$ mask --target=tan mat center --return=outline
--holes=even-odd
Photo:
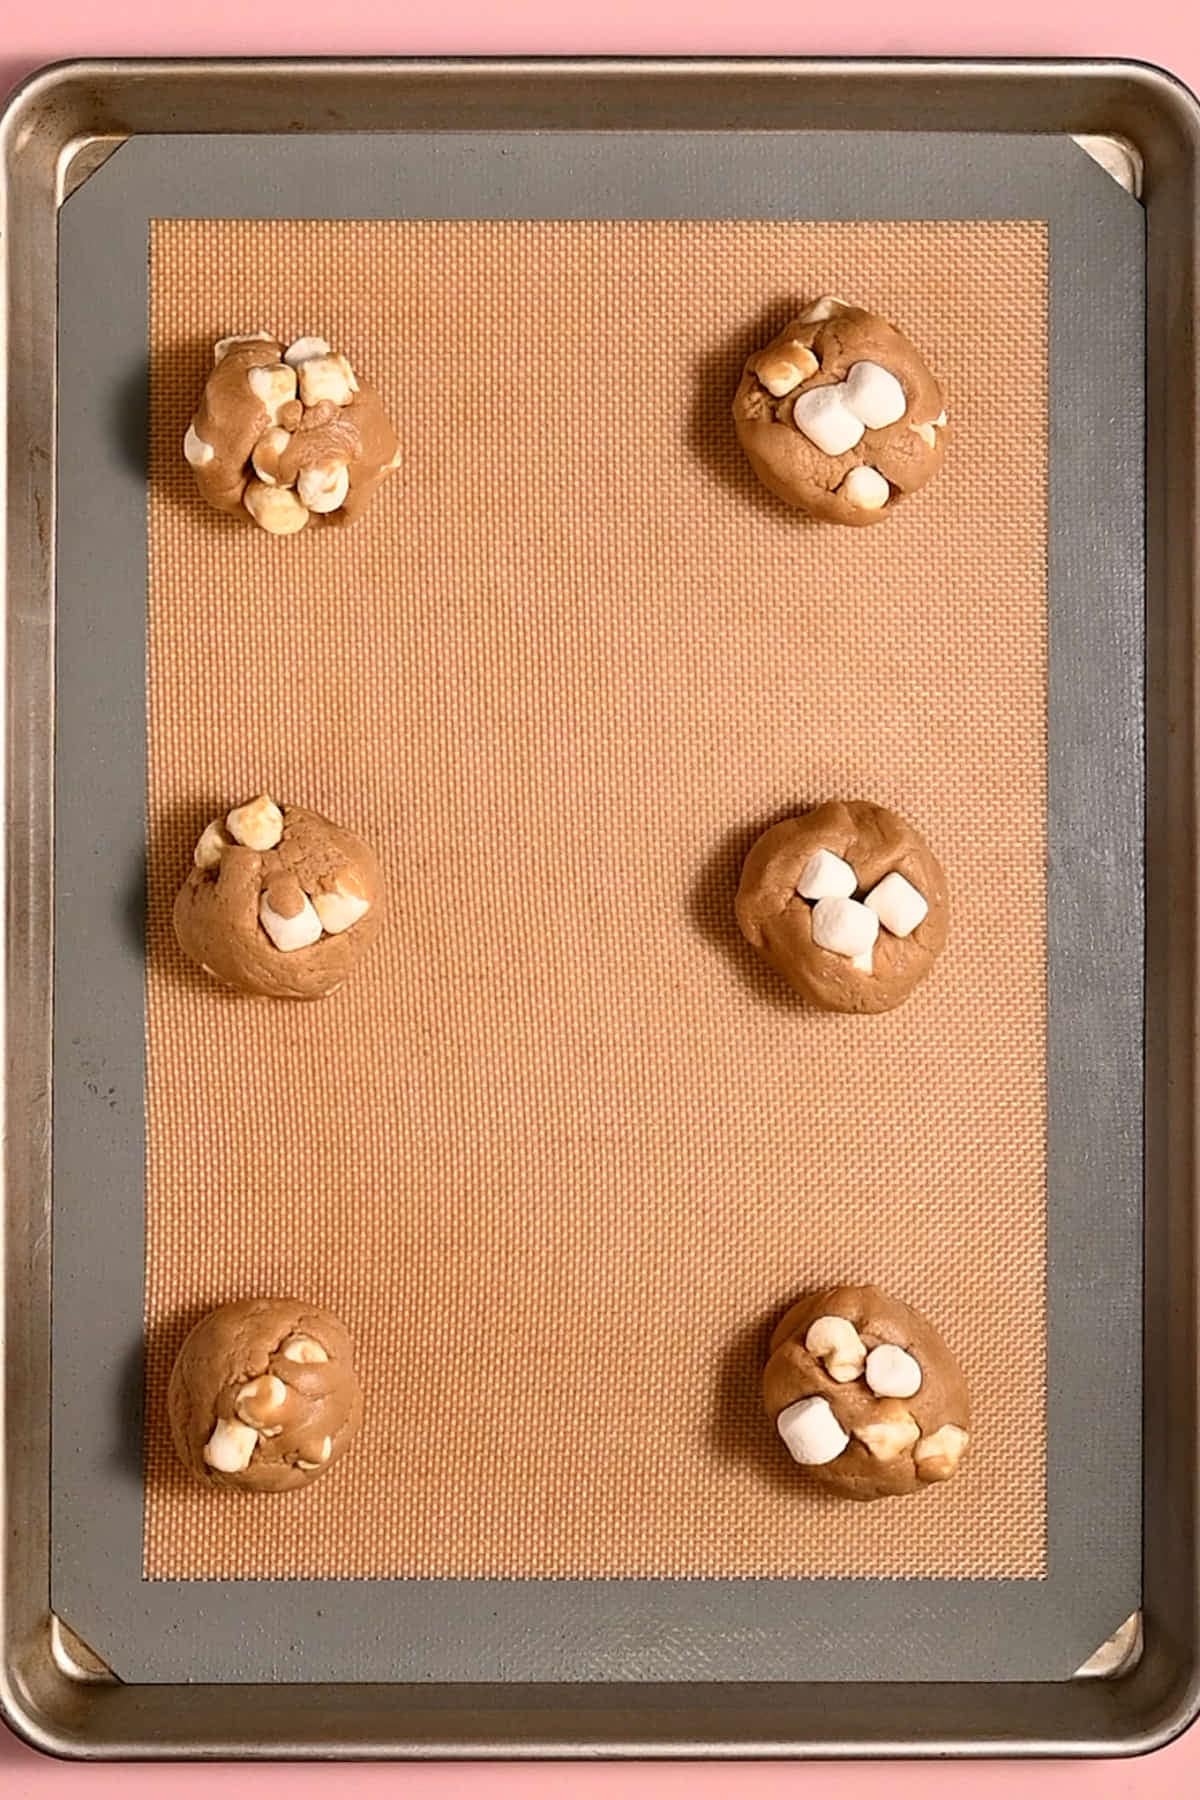
[[[1044,1570],[1046,240],[1039,224],[170,222],[153,229],[150,724],[147,1573],[153,1577],[620,1576],[1037,1576]],[[744,354],[785,322],[794,299],[828,290],[867,301],[908,329],[946,383],[955,438],[942,478],[878,529],[810,526],[759,490],[734,441],[728,407]],[[758,1409],[764,1327],[806,1286],[870,1277],[939,1320],[973,1382],[978,1444],[960,1480],[920,1499],[862,1508],[813,1496]],[[798,1004],[740,941],[730,912],[741,856],[761,823],[832,796],[870,796],[924,828],[950,874],[954,934],[935,976],[905,1008],[877,1020],[819,1016]],[[169,905],[205,821],[260,787],[326,812],[374,841],[394,888],[387,934],[356,983],[309,1007],[229,997],[183,963],[170,937]],[[406,463],[364,523],[279,541],[202,508],[180,449],[218,335],[257,328],[327,335],[378,385],[401,429]],[[359,1447],[325,1482],[279,1499],[207,1495],[175,1467],[165,1419],[165,1378],[186,1326],[217,1301],[253,1293],[293,1293],[336,1309],[355,1336],[369,1411]]]

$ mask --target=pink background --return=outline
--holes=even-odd
[[[0,91],[46,61],[77,55],[201,55],[617,53],[799,55],[844,54],[1127,56],[1161,64],[1200,89],[1200,15],[1192,0],[1010,0],[988,7],[956,0],[850,0],[849,4],[803,6],[788,0],[607,0],[584,19],[562,0],[382,0],[293,0],[285,7],[243,1],[111,0],[103,9],[93,0],[16,0],[0,24]],[[350,1789],[356,1794],[442,1800],[466,1782],[473,1800],[537,1800],[569,1794],[573,1800],[727,1799],[768,1800],[806,1788],[826,1800],[845,1800],[878,1778],[853,1765],[720,1765],[429,1766],[295,1767],[273,1771],[289,1800]],[[1036,1800],[1110,1800],[1200,1789],[1200,1728],[1162,1752],[1135,1762],[1028,1765],[902,1765],[886,1774],[888,1800],[1001,1800],[1015,1784]],[[261,1788],[262,1771],[206,1767],[74,1767],[40,1758],[0,1730],[0,1794],[4,1800],[170,1796],[198,1800],[218,1791],[228,1800]]]

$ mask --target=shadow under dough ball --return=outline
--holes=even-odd
[[[259,1492],[277,1492],[309,1485],[341,1458],[357,1432],[362,1420],[362,1395],[353,1365],[351,1344],[343,1324],[331,1313],[289,1298],[253,1298],[230,1302],[211,1313],[190,1332],[173,1364],[168,1391],[169,1418],[175,1447],[185,1467],[208,1486]]]
[[[928,1318],[873,1285],[845,1286],[810,1294],[796,1303],[776,1326],[763,1376],[764,1403],[790,1455],[812,1478],[834,1494],[861,1501],[914,1494],[953,1477],[969,1445],[969,1391],[956,1359]]]
[[[946,414],[942,390],[911,341],[880,316],[827,296],[800,314],[763,350],[748,359],[732,406],[738,438],[759,480],[780,499],[822,521],[853,526],[874,525],[890,515],[897,503],[926,484],[938,471],[943,460]]]
[[[316,813],[297,806],[280,807],[264,794],[207,825],[197,844],[192,869],[175,902],[173,916],[175,934],[184,953],[215,978],[246,994],[293,999],[319,999],[339,989],[379,933],[384,907],[384,885],[374,854],[364,841]]]
[[[950,918],[946,882],[941,866],[920,834],[899,815],[867,801],[836,801],[771,827],[753,844],[744,864],[734,907],[740,930],[762,959],[811,1005],[824,1010],[851,1013],[880,1013],[900,1005],[929,973],[946,940]]]
[[[306,336],[287,346],[266,332],[220,340],[214,347],[214,367],[184,440],[184,452],[201,495],[214,509],[254,522],[272,535],[292,535],[316,516],[334,524],[350,523],[363,512],[386,476],[399,465],[399,441],[376,392],[357,378],[348,360],[321,338]]]

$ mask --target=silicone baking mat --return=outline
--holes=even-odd
[[[1137,1604],[1141,539],[1140,209],[1070,141],[787,133],[509,133],[129,143],[63,207],[62,256],[55,1183],[55,1608],[129,1680],[764,1680],[815,1654],[828,1679],[1064,1679]],[[760,492],[739,458],[727,412],[742,355],[821,288],[866,298],[907,327],[946,383],[956,440],[940,480],[874,532],[814,528]],[[902,1509],[817,1504],[759,1413],[757,1374],[769,1321],[799,1289],[832,1276],[876,1276],[938,1318],[970,1372],[977,1450],[958,1482]],[[894,804],[927,831],[951,874],[954,934],[932,981],[890,1018],[850,1021],[807,1013],[752,960],[730,914],[741,853],[769,819],[837,793]],[[172,948],[166,909],[205,819],[261,784],[317,805],[374,840],[394,888],[386,935],[354,983],[320,1007],[260,1007],[210,988]],[[215,335],[260,327],[333,336],[384,392],[405,439],[405,466],[361,525],[278,543],[202,510],[178,451]],[[337,1308],[354,1332],[369,1403],[361,1444],[329,1480],[275,1506],[188,1490],[167,1451],[162,1403],[168,1363],[190,1321],[219,1298],[291,1287]],[[82,867],[117,904],[81,912],[69,872]]]
[[[160,222],[151,241],[146,1570],[157,1576],[1037,1576],[1044,1567],[1046,243],[1041,223]],[[862,298],[908,330],[945,381],[956,436],[943,479],[878,531],[817,529],[761,492],[734,439],[728,407],[744,355],[812,294]],[[760,1409],[763,1323],[806,1286],[875,1278],[938,1318],[970,1373],[978,1429],[969,1468],[905,1513],[833,1503],[799,1480]],[[767,820],[833,796],[872,796],[920,822],[950,871],[955,932],[937,976],[903,1009],[881,1020],[817,1016],[756,964],[731,920],[740,857]],[[361,980],[321,1007],[258,1006],[219,992],[173,946],[169,908],[198,833],[213,814],[262,786],[350,822],[376,843],[394,889],[391,925]],[[403,433],[405,470],[362,526],[279,542],[202,509],[178,450],[219,335],[265,326],[289,339],[319,329],[378,384]],[[369,1408],[360,1448],[330,1479],[276,1504],[214,1502],[176,1464],[166,1423],[165,1382],[184,1329],[214,1302],[254,1292],[298,1293],[334,1307],[353,1329]]]

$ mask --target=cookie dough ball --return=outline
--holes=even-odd
[[[333,1314],[295,1299],[253,1298],[225,1304],[202,1320],[188,1335],[173,1365],[168,1392],[169,1417],[176,1450],[185,1466],[208,1486],[275,1493],[308,1485],[340,1460],[362,1424],[362,1395],[353,1367],[351,1344],[344,1327]]]
[[[247,994],[294,999],[320,999],[340,987],[379,932],[383,910],[383,882],[373,853],[362,840],[312,811],[296,806],[280,807],[265,793],[207,825],[196,846],[192,869],[175,902],[173,919],[176,936],[183,951],[215,978]]]
[[[953,1477],[969,1443],[969,1401],[965,1380],[955,1358],[933,1325],[914,1309],[872,1285],[836,1287],[806,1297],[793,1306],[776,1327],[763,1377],[764,1404],[793,1460],[831,1493],[861,1501],[916,1493]]]
[[[349,523],[363,512],[386,475],[399,465],[399,443],[376,392],[358,380],[346,357],[333,351],[324,338],[306,336],[286,347],[269,333],[219,340],[214,349],[214,367],[184,441],[184,452],[203,498],[217,510],[254,522],[273,535],[289,535],[303,528],[314,514],[332,523]]]
[[[909,339],[878,315],[828,296],[814,303],[747,363],[732,406],[738,437],[759,479],[780,499],[820,520],[847,525],[872,525],[887,517],[900,500],[925,485],[942,465],[946,416],[942,390]]]
[[[876,1014],[899,1006],[930,971],[947,938],[949,913],[945,876],[931,850],[916,829],[895,813],[866,801],[838,801],[773,826],[758,839],[746,858],[734,907],[741,932],[765,962],[809,1003],[826,1011]]]

